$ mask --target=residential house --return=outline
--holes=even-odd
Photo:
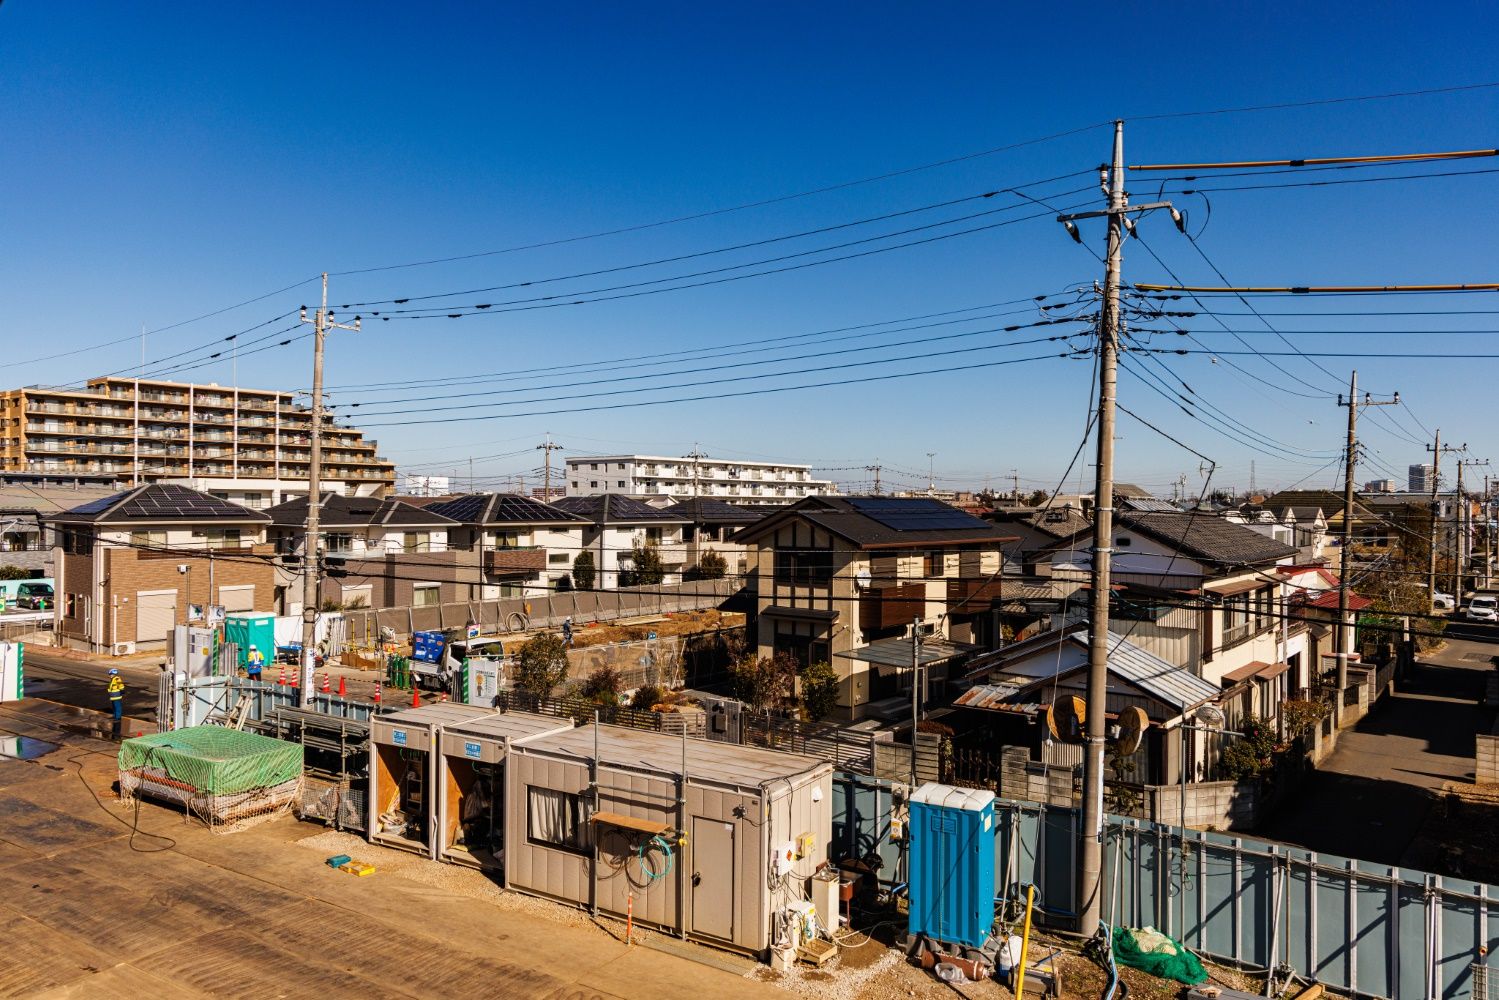
[[[1129,640],[1172,664],[1187,669],[1214,684],[1221,684],[1226,675],[1253,662],[1288,663],[1297,671],[1298,686],[1315,660],[1306,646],[1306,629],[1281,630],[1281,581],[1275,568],[1290,563],[1298,550],[1237,523],[1204,512],[1144,513],[1121,511],[1116,514],[1111,575],[1116,592],[1111,615]],[[1092,551],[1060,542],[1053,546],[1052,575],[1086,583],[1091,573]]]
[[[958,714],[950,721],[959,731],[958,742],[972,742],[976,734],[984,746],[1024,746],[1030,748],[1031,759],[1065,767],[1081,766],[1083,747],[1074,734],[1063,733],[1061,742],[1052,738],[1047,721],[1047,707],[1062,698],[1087,696],[1090,632],[1086,622],[1075,622],[1002,650],[977,656],[966,668],[967,677],[975,683],[953,702]],[[1181,781],[1182,731],[1177,728],[1203,705],[1218,701],[1222,693],[1219,687],[1137,645],[1120,631],[1109,633],[1107,714],[1114,719],[1129,706],[1143,708],[1150,723],[1138,752],[1123,761],[1111,761],[1115,779],[1138,784],[1171,784]],[[1194,732],[1187,732],[1187,760],[1194,762],[1187,777],[1194,781],[1208,776],[1208,762],[1216,758]]]
[[[28,571],[37,577],[53,577],[55,573],[54,548],[54,530],[44,525],[45,518],[91,501],[113,496],[122,491],[120,486],[84,485],[65,486],[38,484],[0,482],[0,566],[14,567]]]
[[[750,510],[724,501],[704,498],[691,498],[663,509],[667,512],[686,519],[688,523],[683,529],[683,537],[686,548],[685,564],[689,569],[699,565],[704,554],[710,550],[725,559],[727,575],[744,575],[749,571],[750,549],[745,544],[730,540],[736,532],[763,519],[763,511]]]
[[[374,497],[352,497],[326,491],[319,509],[320,546],[325,563],[319,586],[319,605],[351,608],[422,607],[467,599],[470,581],[460,577],[461,553],[450,550],[447,535],[458,523],[450,517],[397,500]],[[303,572],[306,562],[307,498],[299,497],[269,508],[270,532],[282,564],[278,572],[278,613],[297,616],[303,610]]]
[[[468,598],[484,600],[517,597],[540,597],[572,587],[573,560],[583,548],[587,519],[525,495],[512,493],[477,493],[436,499],[423,503],[427,510],[457,522],[449,531],[449,546],[466,554],[463,560],[472,583]]]
[[[1048,570],[1053,547],[1059,542],[1068,541],[1078,546],[1091,546],[1092,520],[1083,515],[1080,507],[1069,504],[1032,508],[998,508],[986,515],[986,519],[1003,526],[1006,532],[1016,537],[1018,541],[1011,561],[1018,566],[1021,573],[1032,574],[1037,573],[1038,565]]]
[[[839,714],[851,720],[898,710],[900,701],[908,704],[912,654],[918,656],[929,682],[942,683],[949,664],[991,641],[997,626],[996,604],[1003,601],[1003,546],[1016,540],[998,527],[933,498],[808,497],[738,532],[732,540],[753,547],[752,571],[757,584],[757,617],[752,632],[760,657],[788,651],[802,662],[830,661],[840,677]],[[928,633],[914,651],[911,633],[918,618]]]
[[[662,583],[680,583],[687,564],[687,552],[682,535],[689,522],[681,516],[622,495],[610,494],[565,497],[552,504],[554,508],[584,519],[583,550],[593,554],[595,570],[594,590],[615,589],[630,582],[633,569],[632,553],[637,547],[654,546],[666,571]]]
[[[56,635],[63,645],[116,654],[165,649],[174,626],[189,622],[189,605],[221,605],[228,611],[273,611],[277,572],[272,548],[267,542],[268,515],[178,484],[152,484],[99,498],[66,511],[42,515],[43,523],[55,532]]]

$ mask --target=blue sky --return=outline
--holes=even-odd
[[[137,341],[39,363],[17,363],[171,325],[314,276],[552,241],[770,199],[1125,117],[1128,162],[1181,162],[1463,149],[1493,145],[1499,89],[1255,113],[1143,120],[1144,116],[1490,82],[1498,31],[1482,5],[1147,5],[1116,25],[1117,6],[1034,9],[972,4],[543,5],[393,4],[137,5],[10,3],[0,8],[0,179],[4,185],[0,333],[6,384],[67,383],[140,364]],[[1079,443],[1092,371],[1084,359],[975,368],[971,365],[1061,349],[1056,344],[938,355],[1056,331],[991,334],[824,357],[822,364],[905,361],[724,385],[726,391],[938,368],[936,375],[713,401],[496,419],[498,397],[450,398],[451,393],[524,389],[522,412],[711,393],[708,387],[577,400],[560,395],[698,382],[712,352],[627,370],[614,360],[758,341],[1019,299],[1096,280],[1102,267],[1046,218],[910,248],[747,280],[584,305],[417,321],[374,322],[330,341],[331,400],[399,463],[468,476],[470,455],[482,486],[539,464],[531,448],[548,431],[572,453],[640,451],[810,460],[844,481],[878,458],[888,483],[924,485],[928,451],[945,486],[1004,483],[1013,467],[1027,486],[1053,486]],[[1497,175],[1238,192],[1182,197],[1200,246],[1232,282],[1254,284],[1494,281]],[[1108,131],[1103,129],[809,197],[637,232],[443,264],[333,277],[332,303],[367,302],[550,279],[782,236],[1083,171],[1108,157]],[[1125,372],[1120,397],[1129,408],[1221,465],[1214,484],[1270,486],[1332,481],[1344,420],[1332,379],[1305,358],[1159,357],[1231,424],[1278,443],[1259,454],[1192,419]],[[1342,382],[1356,363],[1362,385],[1409,401],[1362,421],[1372,460],[1398,472],[1421,457],[1422,425],[1499,460],[1489,403],[1495,360],[1317,359]],[[1499,314],[1272,318],[1301,351],[1499,353],[1492,334],[1432,332],[1499,330]],[[799,252],[1000,207],[1002,196],[800,240],[545,286],[560,295]],[[227,334],[264,337],[316,291],[311,284],[147,338],[147,359],[199,359]],[[1197,490],[1199,458],[1121,415],[1119,477],[1166,490],[1179,473]],[[172,376],[280,389],[306,387],[311,353],[306,340]],[[1499,309],[1499,297],[1253,300],[1261,311]],[[1217,284],[1211,269],[1159,215],[1141,225],[1146,244],[1186,281]],[[829,351],[1028,322],[1035,314],[825,346]],[[1127,280],[1170,280],[1139,242],[1125,253]],[[1288,350],[1255,316],[1224,319],[1260,350]],[[484,382],[485,375],[590,364],[582,375]],[[468,305],[543,295],[537,286],[434,300]],[[1190,329],[1212,351],[1244,348],[1201,316]],[[438,423],[386,427],[423,403],[449,406]],[[816,353],[819,338],[809,338],[734,362]],[[726,376],[804,370],[819,359],[726,370]],[[1027,190],[1048,196],[1094,183],[1086,175]],[[1216,181],[1221,185],[1300,180],[1276,175]],[[1154,198],[1154,183],[1131,178],[1135,200]],[[662,379],[605,383],[606,378],[651,372]],[[1033,213],[1029,209],[976,219],[970,226]],[[1096,202],[1096,187],[1061,201]],[[1101,227],[1084,234],[1101,251]]]

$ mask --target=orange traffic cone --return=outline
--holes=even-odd
[[[346,692],[345,677],[341,675],[337,693],[340,698],[346,697]],[[378,687],[378,681],[377,683],[377,689]]]
[[[439,702],[444,703],[448,701],[448,692],[444,691],[440,693]]]
[[[412,700],[411,707],[414,708],[420,707],[420,690],[418,686],[414,684],[412,690]]]
[[[278,686],[282,686],[286,685],[287,681],[285,666],[283,665],[280,670],[277,682]]]
[[[381,682],[377,679],[375,686],[373,700],[376,705],[379,705],[382,699],[382,687]]]
[[[331,694],[331,681],[329,672],[325,671],[324,676],[321,693],[326,694]]]

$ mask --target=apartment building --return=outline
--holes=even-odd
[[[693,497],[724,499],[741,506],[784,506],[808,496],[832,495],[838,492],[833,481],[814,479],[810,465],[718,459],[701,456],[673,457],[634,455],[570,457],[566,463],[566,494],[571,497],[617,494],[653,502],[673,503]]]
[[[107,377],[90,380],[84,388],[32,386],[0,393],[0,472],[112,477],[131,486],[170,481],[252,508],[264,508],[306,492],[310,457],[312,413],[289,392],[161,381]],[[323,485],[346,495],[388,495],[394,484],[395,465],[378,457],[375,444],[356,429],[336,426],[329,418],[323,429]]]

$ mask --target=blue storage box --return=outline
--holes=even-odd
[[[995,915],[995,850],[994,793],[985,790],[965,789],[932,783],[922,785],[911,798],[909,809],[909,931],[952,945],[981,947],[990,934]]]
[[[413,638],[413,659],[421,662],[437,664],[441,663],[445,640],[443,632],[437,630],[415,631]]]

